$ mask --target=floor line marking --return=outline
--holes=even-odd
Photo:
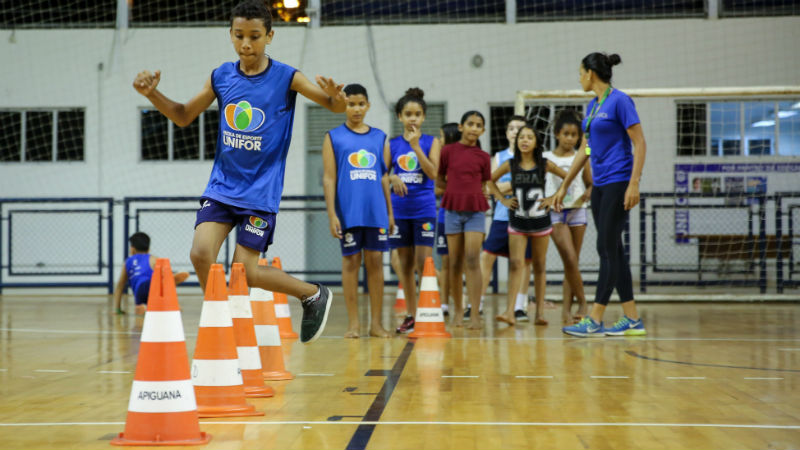
[[[9,369],[1,368],[0,367],[0,372],[7,372],[8,370]]]
[[[745,380],[782,380],[785,378],[781,377],[744,377]]]
[[[665,378],[671,380],[704,380],[707,378],[705,377],[679,377],[681,376],[673,377],[669,376]]]
[[[790,369],[768,368],[741,366],[707,363],[700,363],[684,361],[670,360],[653,357],[642,355],[630,350],[624,352],[630,356],[651,361],[684,365],[710,367],[716,367],[734,369],[759,370],[760,371],[785,372],[800,372],[800,369]]]
[[[336,374],[328,373],[298,373],[297,376],[316,377],[314,376],[324,377],[329,376],[333,376]]]
[[[555,377],[553,376],[535,376],[517,375],[519,376],[515,376],[515,378],[526,379],[551,379]]]
[[[800,348],[781,348],[777,349],[780,351],[800,351]]]
[[[68,370],[56,369],[35,369],[34,372],[47,373],[64,373],[68,372]]]
[[[97,373],[106,374],[126,374],[133,373],[130,371],[116,371],[102,370],[97,372]]]
[[[630,377],[628,376],[591,376],[591,378],[598,379],[627,379]]]
[[[479,376],[475,375],[443,375],[440,377],[445,378],[479,378]]]
[[[200,425],[257,425],[272,426],[295,425],[342,425],[351,426],[355,424],[368,425],[399,425],[442,426],[510,426],[533,427],[550,427],[554,426],[565,427],[666,427],[691,428],[730,428],[800,430],[800,425],[754,424],[727,424],[705,423],[650,423],[628,422],[482,422],[445,422],[411,421],[276,421],[206,421],[201,418]],[[0,427],[43,427],[66,426],[116,426],[125,425],[125,422],[29,422],[25,423],[0,423]]]

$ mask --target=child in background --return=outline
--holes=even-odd
[[[322,150],[324,172],[323,181],[325,198],[332,236],[340,240],[342,255],[342,283],[348,315],[348,327],[344,338],[358,338],[360,334],[358,307],[358,276],[363,252],[366,269],[371,311],[370,335],[376,337],[389,337],[390,333],[381,325],[384,281],[383,276],[383,252],[388,251],[388,232],[394,225],[387,173],[382,156],[386,135],[383,131],[366,125],[363,121],[370,106],[366,89],[358,84],[350,84],[344,88],[346,99],[346,123],[326,133]]]
[[[552,238],[558,250],[566,271],[566,267],[577,267],[587,222],[586,207],[591,195],[592,183],[590,163],[586,161],[579,180],[571,184],[564,199],[565,208],[560,212],[551,211],[550,216],[553,227]],[[581,119],[575,111],[563,110],[556,117],[553,130],[557,140],[557,146],[555,150],[543,153],[543,157],[555,164],[565,172],[569,170],[576,156],[576,147],[582,141]],[[564,325],[571,325],[587,314],[587,306],[581,277],[577,286],[573,289],[569,282],[565,279],[562,286],[562,321]],[[555,194],[563,179],[548,172],[545,182],[545,195],[549,197]],[[573,297],[577,299],[579,304],[577,315],[573,316],[571,310]]]
[[[149,254],[150,240],[148,235],[142,232],[135,232],[129,239],[131,256],[127,258],[120,274],[113,296],[116,314],[126,314],[121,306],[122,294],[129,283],[135,300],[135,311],[138,316],[146,312],[151,279],[156,260],[156,256]],[[187,271],[174,274],[174,280],[176,285],[185,281],[189,275]]]
[[[392,233],[389,239],[389,244],[392,249],[397,249],[400,269],[398,275],[403,286],[407,307],[407,314],[402,324],[396,329],[397,333],[408,333],[414,329],[417,306],[417,291],[415,272],[422,274],[425,261],[432,253],[435,240],[436,204],[433,181],[437,176],[441,143],[433,136],[422,134],[421,127],[424,122],[427,106],[424,100],[424,92],[418,88],[409,88],[396,104],[395,111],[397,117],[403,125],[403,134],[392,139],[384,148],[384,159],[392,174],[389,178],[392,188],[391,200],[397,228]]]
[[[485,227],[485,212],[489,207],[484,192],[485,187],[499,201],[507,206],[512,205],[512,199],[504,198],[491,178],[491,165],[490,156],[480,148],[479,137],[485,132],[485,119],[479,111],[468,111],[462,116],[459,127],[461,138],[458,142],[444,146],[441,155],[437,187],[444,191],[442,205],[445,209],[445,229],[449,251],[450,284],[454,302],[454,324],[460,327],[463,323],[463,312],[461,280],[466,268],[466,276],[468,296],[473,311],[479,311],[481,281],[480,256]],[[472,314],[469,329],[482,329],[482,323],[479,314]]]
[[[435,194],[439,200],[440,206],[438,209],[436,231],[436,245],[437,253],[441,258],[441,268],[438,275],[441,298],[441,307],[445,316],[449,315],[449,300],[450,296],[449,281],[449,259],[447,242],[445,230],[445,210],[441,205],[441,197],[445,191],[436,187]],[[445,145],[451,144],[457,142],[461,139],[461,134],[458,128],[458,123],[451,122],[443,125],[440,130],[440,141]]]

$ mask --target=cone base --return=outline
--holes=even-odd
[[[156,441],[129,440],[124,437],[124,433],[121,433],[115,438],[110,441],[110,445],[125,446],[156,446],[161,445],[166,446],[203,445],[208,443],[211,439],[211,435],[201,431],[198,437],[193,439],[180,440],[164,441],[154,440]]]
[[[262,387],[245,387],[244,389],[245,393],[245,397],[250,398],[258,398],[273,397],[275,394],[274,389],[268,386],[264,386]]]
[[[198,416],[201,418],[226,417],[255,416],[264,416],[266,412],[260,411],[256,411],[254,405],[246,405],[244,406],[220,407],[214,407],[198,408]]]
[[[294,375],[287,371],[264,371],[263,376],[265,380],[276,381],[291,380],[295,378]]]
[[[431,337],[432,338],[449,338],[453,335],[445,331],[419,331],[421,332],[414,331],[407,336],[410,338]]]

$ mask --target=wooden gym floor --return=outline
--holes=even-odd
[[[293,341],[284,344],[287,368],[297,376],[294,381],[269,383],[278,392],[273,399],[248,399],[267,415],[259,418],[201,419],[201,429],[214,435],[206,449],[637,449],[797,449],[800,445],[800,310],[797,303],[665,303],[640,305],[649,335],[643,338],[576,339],[560,334],[559,310],[546,311],[552,325],[537,328],[527,322],[511,328],[486,319],[483,333],[449,329],[455,335],[450,340],[342,339],[347,320],[342,297],[337,294],[324,337],[308,347]],[[111,437],[123,430],[142,321],[141,316],[114,316],[105,297],[19,295],[0,296],[0,449],[109,449]],[[201,303],[199,295],[179,293],[190,359],[193,351]],[[394,321],[393,294],[386,292],[385,322]],[[615,321],[621,309],[613,304],[606,320]],[[487,304],[487,319],[493,316],[498,295]],[[291,299],[295,328],[299,322],[299,305]]]

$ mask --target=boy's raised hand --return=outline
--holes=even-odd
[[[334,102],[342,102],[342,103],[346,101],[346,96],[343,90],[345,84],[337,84],[333,79],[329,77],[325,77],[318,75],[316,77],[316,82],[325,93],[331,97]]]
[[[133,87],[141,94],[144,96],[150,95],[156,88],[160,80],[160,70],[156,70],[154,74],[146,70],[138,73],[133,83]]]

